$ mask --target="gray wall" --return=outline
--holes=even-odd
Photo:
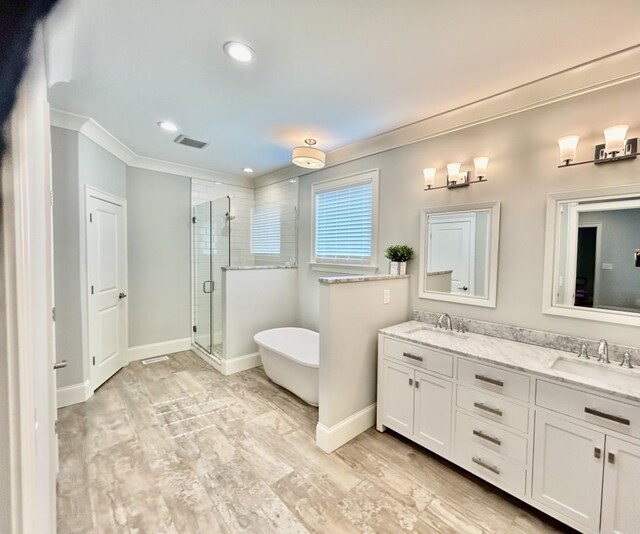
[[[54,199],[53,219],[54,233],[54,277],[56,308],[56,350],[58,359],[66,359],[69,363],[66,369],[60,370],[57,375],[58,388],[81,383],[88,378],[87,302],[86,280],[85,211],[85,197],[86,185],[126,199],[126,165],[122,162],[78,132],[52,127],[52,168]]]
[[[612,264],[613,269],[600,269],[599,305],[639,309],[640,299],[640,268],[635,267],[634,250],[640,248],[640,208],[620,211],[586,212],[580,213],[579,224],[600,223],[602,227],[600,264],[607,263]]]
[[[190,182],[189,178],[129,167],[127,174],[128,260],[128,284],[129,342],[130,347],[190,337]]]
[[[546,195],[551,192],[578,190],[640,181],[640,159],[602,166],[588,165],[559,170],[558,137],[574,133],[581,134],[578,159],[591,159],[594,146],[603,139],[602,130],[612,124],[627,123],[633,125],[629,134],[637,135],[640,122],[640,108],[627,105],[640,94],[640,81],[634,81],[432,139],[319,171],[302,177],[299,186],[299,251],[300,315],[302,326],[318,329],[318,276],[322,274],[310,270],[310,196],[313,183],[375,168],[380,168],[380,223],[378,264],[382,273],[388,268],[382,253],[389,244],[406,243],[419,250],[419,214],[422,207],[450,205],[497,200],[502,201],[497,307],[493,309],[418,299],[417,277],[418,261],[410,262],[412,306],[416,309],[447,312],[472,318],[586,337],[603,336],[616,343],[638,345],[637,328],[625,326],[544,315],[542,311],[542,296]],[[472,158],[479,155],[491,157],[487,183],[473,185],[465,189],[423,192],[422,167],[437,166],[440,184],[444,178],[444,169],[448,161],[463,161],[465,170],[472,168]]]

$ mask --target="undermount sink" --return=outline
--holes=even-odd
[[[406,332],[408,334],[417,334],[423,332],[433,333],[443,335],[453,335],[457,336],[466,337],[466,333],[463,333],[455,331],[438,328],[434,326],[428,325],[417,327]]]
[[[622,368],[616,363],[605,364],[593,361],[589,361],[559,357],[553,364],[551,368],[557,371],[596,380],[612,386],[619,386],[630,389],[636,390],[640,390],[640,370]]]

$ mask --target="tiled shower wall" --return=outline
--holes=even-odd
[[[213,200],[213,252],[209,246],[209,233],[201,229],[192,232],[193,280],[203,280],[208,278],[211,251],[214,256],[213,260],[212,279],[214,283],[213,304],[213,346],[217,345],[221,342],[222,314],[222,272],[221,267],[229,264],[229,224],[225,218],[227,202],[224,197],[231,196],[231,244],[230,261],[233,266],[273,265],[296,262],[296,216],[298,183],[286,181],[262,187],[256,190],[199,179],[191,179],[191,207]],[[278,204],[283,206],[281,233],[281,255],[252,255],[250,249],[251,223],[251,212],[255,206]],[[202,343],[210,344],[210,336],[206,334],[209,325],[199,324],[208,321],[209,311],[209,299],[201,294],[201,283],[193,285],[193,324],[198,326],[199,338]]]

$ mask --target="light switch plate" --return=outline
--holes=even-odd
[[[603,263],[602,265],[602,269],[605,270],[612,270],[613,268],[613,264],[609,263]]]
[[[386,289],[387,290],[383,290],[383,304],[389,304],[390,302],[390,290]]]

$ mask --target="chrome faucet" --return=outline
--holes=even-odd
[[[583,359],[590,359],[588,355],[587,349],[587,345],[586,343],[582,343],[580,347],[580,353],[578,354],[578,358]]]
[[[625,367],[626,368],[631,369],[634,367],[631,362],[631,356],[629,352],[625,352],[623,356],[623,360],[620,364],[621,367]]]
[[[599,343],[598,350],[598,357],[597,361],[602,363],[606,363],[606,364],[610,363],[608,352],[608,344],[605,339],[601,339]]]
[[[447,330],[453,331],[453,325],[452,320],[449,314],[447,313],[442,313],[444,314],[440,315],[438,319],[436,324],[436,328],[443,328]]]

